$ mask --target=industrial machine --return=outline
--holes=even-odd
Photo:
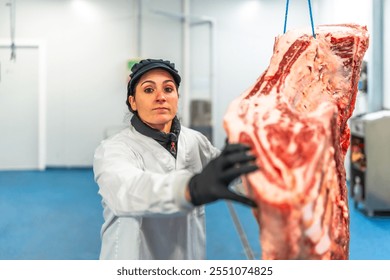
[[[390,215],[390,140],[390,111],[384,110],[379,112],[368,113],[354,117],[350,119],[351,136],[350,171],[350,190],[355,207],[369,216],[382,215]]]
[[[211,117],[211,102],[207,100],[192,100],[190,106],[190,128],[191,128],[200,132],[208,138],[210,142],[213,142],[213,133]]]

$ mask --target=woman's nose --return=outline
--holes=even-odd
[[[165,101],[166,99],[166,98],[165,94],[163,90],[157,90],[156,96],[156,100],[161,101]]]

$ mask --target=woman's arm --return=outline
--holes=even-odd
[[[183,215],[193,208],[192,204],[186,200],[186,187],[190,179],[194,174],[185,170],[181,170],[163,174],[142,170],[139,165],[141,159],[126,145],[122,143],[112,142],[106,142],[97,148],[95,153],[93,166],[95,179],[99,187],[99,193],[102,197],[107,205],[116,215],[149,216],[172,215],[172,214]]]

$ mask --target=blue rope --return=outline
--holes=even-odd
[[[308,2],[310,17],[312,30],[312,34],[315,39],[316,37],[316,36],[314,28],[314,24],[312,12],[311,2],[312,1],[308,0]],[[286,33],[287,21],[289,5],[289,0],[286,0],[286,9],[285,14],[284,29],[283,33]]]
[[[285,19],[284,26],[284,30],[283,34],[284,33],[286,32],[287,20],[288,14],[289,0],[287,0],[286,3]]]
[[[314,29],[314,23],[313,18],[311,5],[311,1],[309,0],[308,1],[309,10],[311,23],[313,37],[316,38],[316,35]]]

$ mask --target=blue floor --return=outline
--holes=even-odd
[[[93,180],[93,174],[91,169],[49,169],[45,171],[0,172],[0,259],[15,260],[29,260],[33,259],[50,260],[89,260],[98,259],[100,246],[100,227],[103,221],[99,195],[97,186]],[[390,259],[390,217],[378,217],[370,218],[351,207],[351,227],[350,259],[357,260],[373,260]],[[218,260],[243,260],[247,258],[227,206],[226,202],[218,202],[207,206],[207,251],[208,259]],[[261,250],[258,239],[258,228],[250,210],[242,205],[234,204],[235,209],[256,258],[260,258]]]

